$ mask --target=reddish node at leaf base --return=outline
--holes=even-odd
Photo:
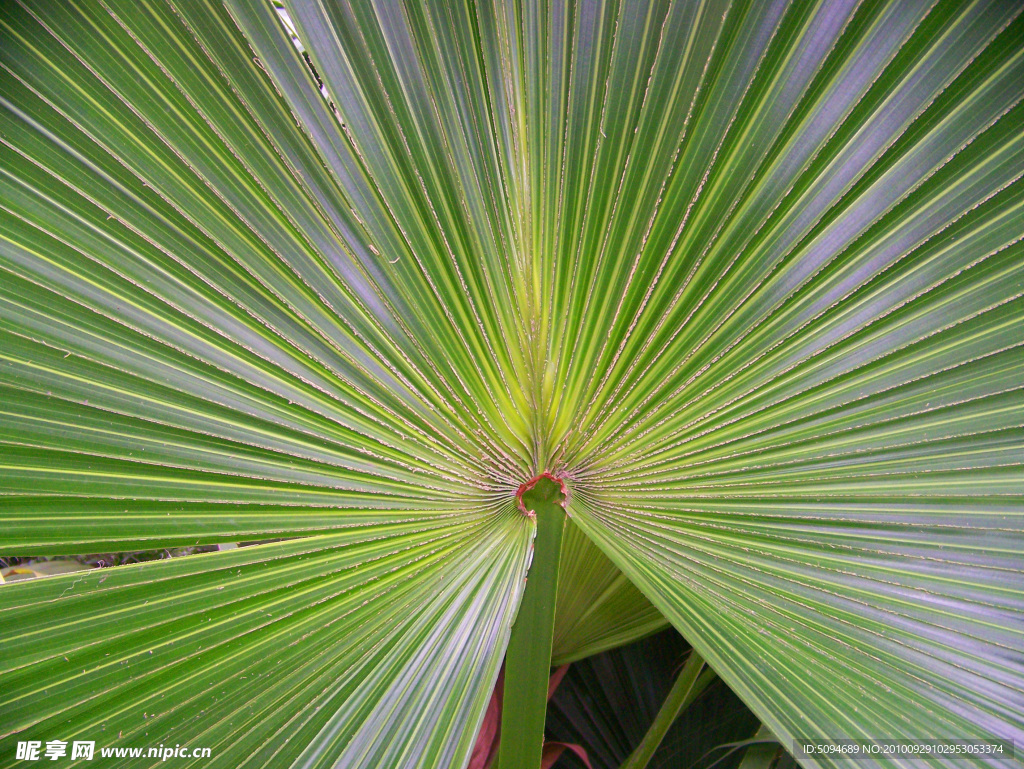
[[[518,507],[521,513],[528,517],[535,518],[535,512],[526,508],[523,502],[523,495],[537,484],[542,479],[548,479],[558,484],[562,494],[562,501],[559,503],[562,508],[567,510],[567,504],[569,492],[568,488],[563,478],[557,476],[548,471],[544,471],[530,480],[520,485],[516,493],[516,498]]]

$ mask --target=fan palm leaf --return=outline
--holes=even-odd
[[[608,2],[288,2],[286,11],[248,0],[17,0],[0,10],[0,542],[7,553],[47,555],[280,539],[254,547],[29,581],[0,588],[0,754],[7,763],[17,740],[85,738],[111,745],[186,744],[211,748],[215,766],[464,766],[501,664],[529,564],[535,523],[517,508],[516,489],[546,470],[564,481],[569,492],[553,650],[559,664],[638,638],[670,622],[781,741],[816,738],[1005,740],[1024,739],[1024,471],[1024,251],[1024,21],[1019,4],[996,0]]]

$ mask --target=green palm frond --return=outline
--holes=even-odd
[[[285,539],[235,550],[20,582],[0,588],[0,762],[10,762],[17,740],[85,737],[115,745],[183,742],[212,747],[214,766],[464,766],[500,667],[529,566],[535,523],[516,508],[517,488],[547,470],[569,489],[552,651],[559,665],[637,639],[670,622],[782,742],[807,738],[1024,740],[1024,187],[1024,15],[1006,0],[430,2],[332,0],[286,3],[291,31],[274,5],[246,0],[15,0],[0,9],[0,547],[11,555],[48,555]]]
[[[679,680],[689,659],[687,644],[671,629],[626,646],[617,648],[572,665],[553,698],[548,720],[548,733],[555,740],[586,745],[592,769],[620,769],[645,738]],[[758,721],[734,694],[706,669],[695,681],[691,696],[695,701],[671,711],[674,717],[646,766],[652,769],[707,769],[713,764],[719,769],[736,769],[745,751],[741,750],[728,754],[729,748],[721,746],[750,739],[758,731]],[[584,769],[577,760],[571,766]],[[777,744],[772,746],[773,755],[778,749]]]

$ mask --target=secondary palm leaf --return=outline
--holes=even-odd
[[[547,725],[548,734],[555,740],[586,745],[592,769],[619,769],[640,745],[689,660],[687,644],[671,629],[629,645],[594,656],[570,667],[553,698]],[[735,769],[743,756],[742,750],[727,756],[731,744],[745,741],[754,736],[759,726],[757,719],[713,673],[704,672],[696,678],[690,695],[695,701],[684,708],[671,725],[646,765],[652,769],[707,769],[714,764],[719,769]],[[570,765],[583,769],[582,763],[575,761]],[[779,745],[768,746],[777,752]]]
[[[558,663],[634,639],[670,621],[777,736],[1024,738],[1024,472],[1024,257],[1024,105],[1024,18],[1006,0],[786,2],[297,2],[286,6],[299,46],[273,6],[245,0],[18,0],[0,10],[0,499],[3,550],[20,556],[290,538],[250,548],[22,583],[0,588],[0,753],[7,762],[17,739],[95,739],[107,743],[208,745],[218,766],[461,766],[467,759],[502,657],[522,588],[534,525],[515,508],[516,487],[546,469],[566,479],[570,493],[554,644]]]

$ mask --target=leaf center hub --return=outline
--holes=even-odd
[[[517,504],[521,513],[527,517],[536,518],[535,505],[539,501],[554,502],[566,510],[569,491],[564,479],[557,476],[549,471],[545,471],[520,485],[516,493]]]

